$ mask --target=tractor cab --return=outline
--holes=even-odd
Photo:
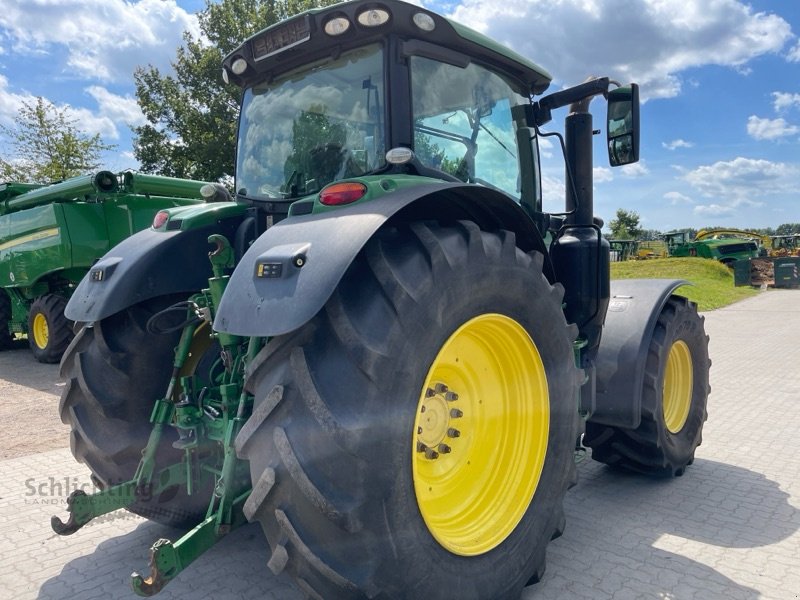
[[[530,95],[546,89],[551,76],[526,59],[497,44],[479,45],[478,35],[416,6],[390,1],[380,7],[358,2],[341,5],[337,11],[310,11],[264,31],[242,45],[225,60],[224,76],[244,86],[238,141],[236,191],[239,199],[285,205],[317,193],[333,182],[372,175],[407,174],[448,181],[476,183],[498,190],[520,202],[523,188],[513,109],[530,103]],[[525,199],[534,207],[538,204],[535,196]],[[534,165],[539,166],[534,144]]]
[[[414,133],[402,132],[415,154],[396,152],[386,156],[393,136],[385,111],[384,58],[382,48],[374,44],[348,51],[334,60],[327,59],[289,73],[269,83],[258,84],[245,90],[237,166],[237,192],[246,197],[292,200],[315,193],[334,181],[397,170],[449,180],[478,183],[498,188],[512,196],[519,198],[519,169],[511,109],[528,101],[520,85],[480,65],[456,66],[417,55],[409,61],[411,100],[407,116]],[[407,163],[404,169],[395,166]]]
[[[379,5],[353,1],[333,8],[308,11],[254,35],[224,60],[223,77],[244,87],[236,163],[236,189],[238,200],[268,206],[278,213],[300,215],[385,194],[375,177],[409,175],[442,181],[472,183],[496,190],[520,203],[531,216],[541,211],[537,126],[549,121],[549,110],[586,98],[587,89],[571,96],[560,92],[544,99],[558,99],[539,108],[530,98],[548,88],[551,76],[542,68],[498,43],[422,8],[390,0]],[[609,95],[609,147],[613,165],[635,162],[637,150],[638,97],[609,94],[607,78],[588,95]],[[355,179],[358,184],[288,209],[295,202],[315,196],[334,182]]]

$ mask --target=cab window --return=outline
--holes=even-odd
[[[417,157],[425,166],[442,171],[465,182],[476,183],[499,189],[516,198],[520,197],[520,173],[511,108],[529,101],[505,78],[479,65],[471,64],[464,68],[414,55],[411,60],[412,105],[414,128],[414,150]]]

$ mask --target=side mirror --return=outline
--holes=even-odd
[[[639,91],[637,83],[629,86],[616,88],[608,92],[607,132],[609,161],[612,166],[620,166],[637,162],[639,158]]]

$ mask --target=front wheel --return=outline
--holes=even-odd
[[[680,476],[693,461],[696,448],[701,444],[703,425],[707,417],[706,407],[709,390],[709,374],[708,338],[704,332],[703,318],[698,315],[694,304],[679,296],[671,296],[658,318],[646,359],[640,425],[635,429],[619,428],[587,422],[584,444],[592,448],[592,458],[607,465],[659,476]]]
[[[249,368],[248,388],[255,396],[254,412],[235,442],[240,456],[249,460],[254,488],[244,510],[249,519],[260,521],[272,549],[271,570],[290,573],[310,598],[512,598],[543,574],[546,544],[563,530],[563,498],[574,472],[573,450],[577,426],[576,394],[579,379],[571,348],[575,333],[566,323],[561,308],[562,289],[550,285],[542,273],[542,255],[520,252],[510,232],[486,233],[467,221],[452,227],[416,224],[382,231],[360,253],[321,312],[299,331],[272,340]]]
[[[29,345],[36,360],[43,363],[58,363],[73,337],[72,324],[63,314],[68,300],[55,294],[48,294],[37,298],[31,304],[28,319],[28,335]]]

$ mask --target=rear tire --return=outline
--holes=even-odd
[[[659,316],[647,355],[642,396],[641,423],[637,429],[619,428],[587,422],[583,443],[592,449],[592,459],[608,465],[647,474],[666,477],[682,475],[689,464],[693,463],[695,451],[702,441],[702,429],[707,416],[707,397],[710,390],[708,376],[710,361],[708,355],[708,337],[704,332],[703,318],[698,315],[695,304],[680,296],[671,296]]]
[[[310,598],[516,598],[527,583],[538,581],[544,570],[546,544],[563,531],[563,498],[574,472],[573,450],[577,427],[576,393],[579,379],[573,356],[574,328],[567,326],[561,308],[562,288],[550,286],[543,274],[541,254],[524,255],[515,245],[513,234],[481,232],[474,223],[463,222],[452,228],[418,224],[380,231],[354,261],[323,310],[299,331],[271,340],[248,369],[248,388],[255,396],[254,412],[235,441],[240,458],[249,459],[254,489],[244,508],[247,519],[261,523],[273,553],[268,565],[275,574],[286,570]]]
[[[31,305],[28,317],[28,337],[29,345],[36,360],[42,363],[58,363],[73,337],[72,322],[65,317],[64,312],[68,300],[55,294],[48,294],[36,298]]]
[[[93,480],[101,489],[127,481],[133,477],[152,428],[150,417],[154,401],[165,394],[172,368],[173,352],[181,332],[158,335],[146,331],[146,323],[153,314],[172,304],[173,300],[161,298],[136,305],[81,329],[65,353],[61,365],[61,375],[67,382],[59,407],[62,422],[71,426],[71,450],[76,459],[90,467]],[[190,497],[183,486],[174,486],[152,498],[144,496],[127,510],[161,523],[177,527],[195,526],[204,515],[210,496],[199,489]],[[178,438],[174,429],[166,426],[156,456],[156,470],[180,459],[183,454],[170,445]]]

